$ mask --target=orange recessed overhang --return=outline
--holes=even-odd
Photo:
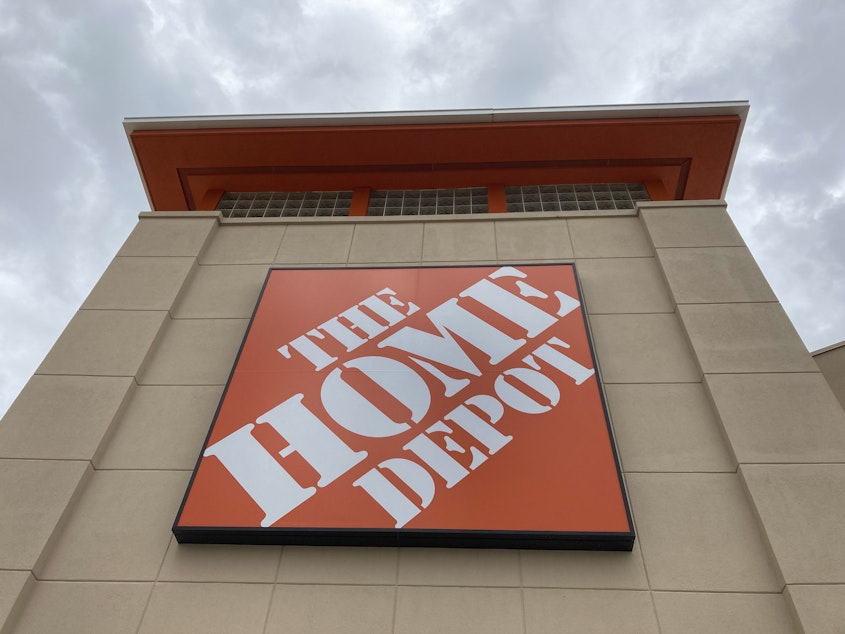
[[[566,183],[647,182],[653,198],[685,200],[723,199],[748,109],[747,101],[691,104],[340,114],[212,117],[130,118],[123,122],[153,211],[202,210],[223,191],[286,191],[454,187]]]

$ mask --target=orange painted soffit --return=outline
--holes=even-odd
[[[137,129],[128,134],[154,211],[201,210],[213,191],[266,191],[345,190],[362,187],[383,188],[421,188],[479,186],[500,183],[511,185],[605,182],[659,182],[672,200],[721,199],[742,125],[741,117],[734,114],[704,116],[399,125],[351,125],[300,127],[239,127],[196,129]]]

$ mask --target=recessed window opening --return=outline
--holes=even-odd
[[[527,186],[505,186],[506,206],[508,212],[574,211],[617,210],[633,209],[637,201],[650,199],[645,185],[640,183],[614,183],[610,184],[570,184]]]
[[[487,190],[484,186],[474,188],[406,190],[375,190],[371,192],[367,212],[368,216],[432,215],[488,213],[488,201]]]
[[[217,208],[227,218],[295,217],[336,216],[348,216],[353,194],[353,191],[313,191],[309,192],[226,192],[219,202]]]
[[[650,200],[648,191],[643,183],[602,183],[598,184],[567,184],[516,186],[505,186],[505,211],[510,212],[584,212],[614,210],[632,210],[638,201]],[[295,192],[226,192],[219,201],[217,208],[227,218],[317,217],[322,216],[349,216],[353,195],[353,191],[299,191]],[[489,212],[488,188],[484,187],[437,189],[374,190],[369,193],[367,216],[403,216],[476,214]]]

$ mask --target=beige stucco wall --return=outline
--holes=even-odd
[[[5,632],[462,632],[766,632],[836,632],[845,621],[845,504],[845,414],[766,283],[720,202],[643,204],[636,213],[576,218],[551,216],[245,221],[221,221],[215,213],[143,214],[132,235],[0,424],[0,624]],[[638,536],[632,553],[177,545],[170,528],[269,265],[333,266],[399,263],[512,263],[542,261],[577,262]]]
[[[817,351],[813,355],[814,359],[840,403],[845,407],[845,341],[833,346]]]

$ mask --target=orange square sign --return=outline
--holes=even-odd
[[[272,269],[269,275],[172,531],[180,542],[387,545],[547,548],[632,549],[634,534],[587,331],[574,264],[422,268]]]

